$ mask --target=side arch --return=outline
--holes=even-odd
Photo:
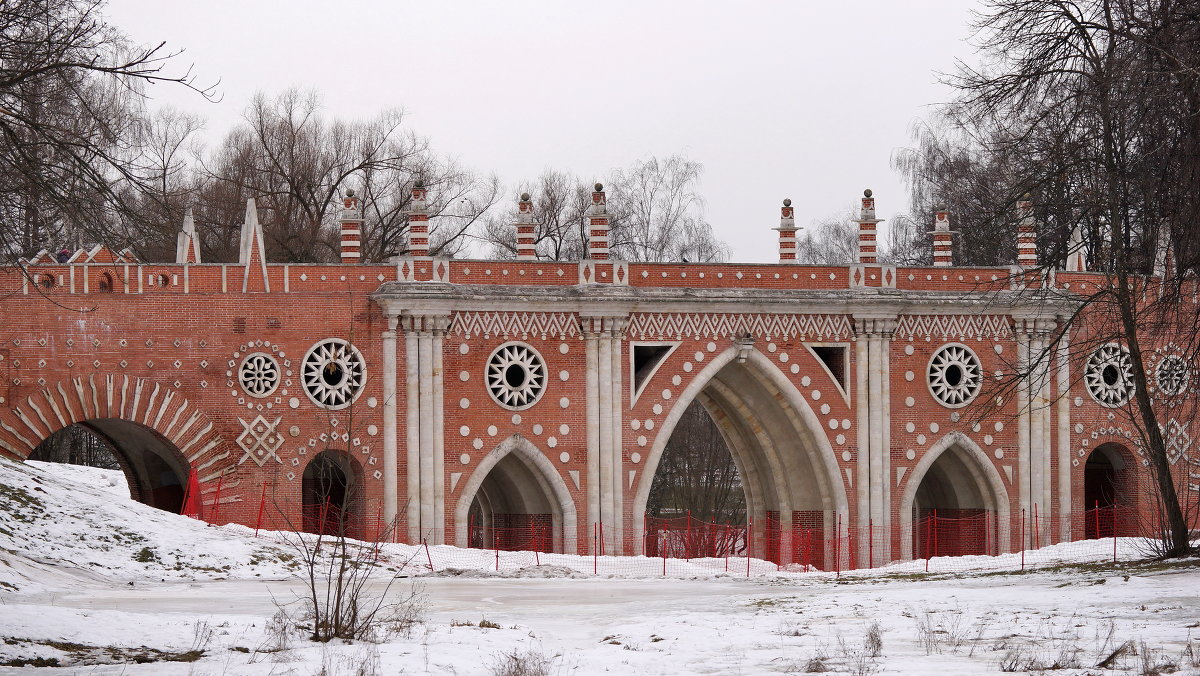
[[[1115,533],[1124,536],[1138,534],[1137,516],[1139,503],[1138,496],[1142,494],[1143,488],[1140,484],[1143,478],[1137,470],[1141,466],[1134,451],[1124,441],[1101,438],[1098,443],[1090,448],[1079,464],[1080,489],[1075,499],[1079,504],[1072,510],[1081,516],[1081,537],[1088,539],[1104,536],[1108,537]],[[1102,511],[1096,512],[1097,506]]]
[[[344,449],[330,448],[318,453],[308,460],[301,475],[301,482],[299,487],[302,523],[304,532],[332,535],[343,535],[357,539],[365,539],[361,521],[365,498],[363,488],[364,471],[361,463]]]
[[[502,441],[480,461],[464,484],[454,510],[455,546],[468,547],[468,517],[471,506],[488,476],[497,465],[511,454],[529,469],[554,509],[554,514],[561,522],[562,543],[557,549],[568,554],[575,554],[577,550],[577,515],[574,501],[566,484],[549,459],[529,440],[519,435],[513,435]]]
[[[833,448],[823,431],[821,422],[794,384],[767,356],[755,349],[735,345],[716,356],[698,372],[681,392],[663,421],[645,458],[633,502],[632,525],[637,542],[644,538],[644,516],[652,484],[664,451],[686,408],[695,400],[703,402],[738,394],[717,380],[719,374],[737,361],[765,392],[781,404],[775,414],[785,416],[788,424],[805,447],[813,468],[812,479],[817,485],[817,498],[826,514],[826,532],[832,532],[836,517],[846,523],[848,512],[846,489]],[[760,459],[764,470],[759,472],[761,485],[747,486],[748,514],[752,513],[753,494],[769,494],[775,489],[777,504],[788,510],[797,509],[800,497],[787,490],[789,458],[775,448],[775,454]],[[731,400],[728,411],[734,413],[746,427],[741,433],[748,443],[761,442],[763,432],[744,402]],[[738,458],[737,443],[731,443],[736,463],[744,482],[751,479],[748,458]],[[790,528],[784,528],[782,548],[783,552],[790,552]],[[727,441],[734,439],[738,430],[723,428]]]
[[[984,451],[972,440],[962,432],[954,431],[944,436],[931,446],[914,467],[901,494],[899,521],[901,540],[901,556],[904,560],[913,558],[913,506],[920,486],[935,463],[946,453],[954,453],[967,469],[987,507],[997,515],[997,540],[1002,554],[1011,551],[1010,501],[1001,476]]]
[[[241,500],[236,489],[242,480],[236,477],[238,459],[226,448],[212,421],[176,389],[152,380],[121,375],[82,376],[55,383],[12,399],[0,414],[0,450],[18,460],[24,461],[41,442],[60,430],[78,423],[99,435],[120,454],[123,438],[135,433],[136,439],[124,439],[129,443],[142,443],[151,436],[160,440],[179,456],[180,464],[198,476],[204,503],[211,506],[216,482],[222,479],[221,503]]]

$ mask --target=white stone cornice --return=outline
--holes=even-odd
[[[398,324],[405,333],[413,333],[419,335],[429,335],[444,336],[451,326],[451,312],[442,312],[440,313],[407,313],[400,315]]]
[[[556,286],[457,285],[428,282],[413,284],[392,282],[383,284],[371,297],[388,314],[434,314],[456,312],[511,312],[515,304],[527,312],[575,313],[581,316],[618,316],[640,313],[756,314],[761,315],[849,315],[866,318],[895,318],[901,315],[961,315],[996,314],[1050,319],[1070,312],[1074,305],[1068,297],[1050,298],[1010,292],[984,293],[895,291],[885,294],[844,290],[716,289],[659,288],[632,287],[607,284],[564,287]]]
[[[1052,316],[1041,316],[1019,315],[1014,313],[1013,317],[1014,321],[1014,329],[1019,335],[1046,338],[1057,329],[1058,325],[1056,319]]]
[[[894,334],[899,323],[899,316],[892,314],[875,314],[853,313],[855,335],[860,336],[867,336],[878,335],[890,340]]]

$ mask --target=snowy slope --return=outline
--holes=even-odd
[[[0,589],[29,592],[68,585],[74,580],[118,582],[122,584],[144,580],[199,580],[288,576],[290,572],[285,560],[291,558],[288,550],[267,540],[253,539],[251,530],[238,525],[215,527],[131,501],[122,472],[52,463],[0,461]]]
[[[279,603],[292,604],[306,589],[287,564],[291,551],[278,533],[255,539],[251,530],[236,526],[214,527],[131,502],[119,473],[36,463],[20,465],[0,462],[0,673],[166,675],[399,674],[492,674],[512,654],[544,658],[550,674],[773,674],[802,672],[915,674],[1052,673],[1068,676],[1157,673],[1200,674],[1200,563],[1072,566],[1029,573],[926,577],[861,573],[837,580],[825,573],[781,573],[741,577],[695,563],[671,562],[670,578],[661,578],[661,560],[540,556],[541,567],[494,576],[495,553],[431,547],[435,568],[454,561],[460,570],[416,577],[425,598],[423,621],[408,634],[393,634],[378,643],[312,644],[295,624],[272,630]],[[876,621],[882,638],[878,657],[866,653],[863,640]],[[424,551],[395,545],[384,548],[392,562]],[[1049,548],[1038,554],[1047,561],[1088,556]],[[1004,557],[979,557],[980,570],[1010,565]],[[530,553],[507,553],[501,567],[521,566]],[[1111,540],[1089,556],[1096,562],[1111,556]],[[591,575],[591,565],[624,570],[620,575]],[[392,592],[408,593],[411,580],[401,580]]]

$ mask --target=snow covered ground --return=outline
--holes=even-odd
[[[300,630],[279,621],[277,605],[293,602],[305,590],[295,574],[295,551],[275,535],[256,539],[242,526],[213,527],[129,501],[120,473],[62,466],[0,464],[0,664],[57,662],[60,667],[0,667],[3,673],[172,674],[493,674],[515,655],[529,662],[544,661],[548,674],[715,674],[844,673],[965,674],[1054,670],[1055,674],[1168,673],[1200,673],[1200,561],[1171,564],[1070,564],[1022,574],[989,572],[929,577],[904,573],[904,566],[838,580],[827,574],[728,575],[710,566],[671,562],[671,578],[661,578],[661,559],[608,563],[622,574],[592,576],[590,557],[540,557],[544,567],[496,577],[494,553],[435,548],[431,555],[456,562],[467,574],[406,576],[392,591],[405,595],[416,585],[424,600],[422,622],[374,643],[313,645]],[[393,546],[384,554],[399,563],[412,550]],[[986,558],[977,563],[984,572],[1011,564]],[[867,640],[877,622],[880,645],[877,657]],[[638,578],[636,570],[657,560],[657,573]],[[1096,561],[1112,555],[1110,542],[1094,551]],[[1069,557],[1048,550],[1046,561]]]

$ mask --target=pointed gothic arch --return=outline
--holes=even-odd
[[[796,554],[790,533],[800,525],[831,535],[839,516],[844,524],[848,514],[846,489],[833,448],[823,431],[821,422],[791,380],[766,356],[755,349],[735,345],[715,357],[694,376],[665,417],[644,461],[634,498],[632,519],[635,536],[641,542],[646,507],[653,480],[664,450],[687,406],[696,400],[706,407],[723,434],[736,463],[747,498],[747,513],[757,526],[751,546],[753,555],[763,557],[775,546],[782,561],[790,562]],[[784,526],[774,544],[763,537],[769,516]]]
[[[469,517],[472,507],[477,501],[490,513],[499,513],[505,509],[514,509],[525,514],[538,514],[532,509],[548,509],[551,516],[552,550],[569,554],[577,553],[577,519],[575,503],[566,484],[549,459],[530,440],[518,435],[514,435],[502,441],[479,462],[463,486],[454,512],[455,544],[460,547],[469,547]]]
[[[905,484],[899,506],[901,558],[910,560],[914,555],[914,509],[919,508],[924,495],[936,495],[955,504],[983,510],[994,515],[996,554],[1011,551],[1011,534],[1009,498],[1000,474],[986,454],[976,443],[963,433],[955,431],[945,435],[930,447],[913,468]],[[928,478],[933,485],[925,485]]]

